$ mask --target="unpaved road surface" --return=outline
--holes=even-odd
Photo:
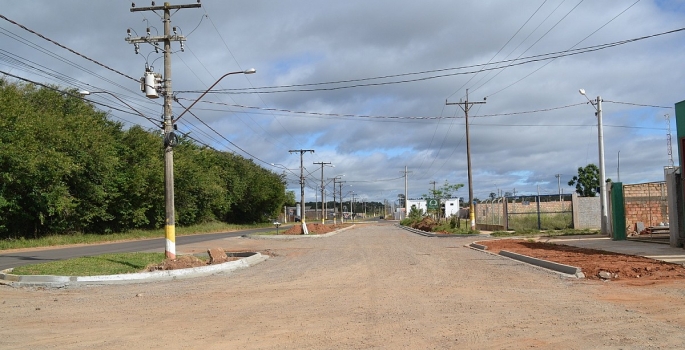
[[[208,277],[151,283],[45,290],[0,286],[0,349],[89,349],[98,348],[131,349],[163,348],[194,349],[413,349],[493,348],[500,349],[543,348],[549,349],[630,348],[679,349],[685,344],[685,285],[682,281],[660,282],[637,286],[608,282],[566,279],[552,273],[501,257],[464,248],[473,238],[429,238],[416,235],[387,224],[374,224],[352,228],[325,239],[261,240],[230,238],[213,242],[228,250],[250,249],[275,255],[261,264],[235,272]]]

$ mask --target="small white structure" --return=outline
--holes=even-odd
[[[459,198],[452,198],[450,199],[443,199],[441,200],[444,211],[444,215],[448,218],[454,215],[458,215],[460,207],[460,202]],[[416,207],[417,209],[422,210],[425,215],[427,212],[427,199],[410,199],[406,201],[410,212],[412,207]]]
[[[412,207],[416,207],[416,209],[421,210],[423,210],[424,215],[425,214],[427,213],[427,203],[426,199],[408,199],[407,202],[408,211],[407,214],[410,212]]]
[[[450,198],[452,199],[447,199],[443,200],[444,209],[445,217],[449,218],[449,217],[454,215],[458,215],[460,207],[460,203],[459,198]]]

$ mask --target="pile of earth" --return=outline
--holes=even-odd
[[[438,222],[436,221],[432,218],[428,216],[425,216],[421,221],[411,224],[412,228],[428,232],[432,232],[434,228],[438,225]]]
[[[488,251],[498,253],[502,250],[508,251],[532,257],[580,268],[588,279],[636,280],[658,280],[685,279],[685,266],[656,260],[640,256],[629,255],[599,250],[576,247],[560,244],[518,239],[504,239],[502,240],[492,240],[477,242],[480,244],[486,246]]]
[[[239,257],[231,256],[227,255],[223,249],[219,248],[214,248],[207,251],[209,258],[208,260],[203,260],[193,255],[185,255],[179,256],[174,259],[167,259],[159,264],[153,264],[146,267],[145,271],[173,270],[205,266],[219,264],[240,259]]]
[[[327,224],[309,223],[306,224],[307,228],[309,234],[323,234],[335,231],[345,227],[351,226],[348,224]],[[298,224],[291,227],[287,230],[282,232],[281,234],[286,235],[303,235],[302,225]]]

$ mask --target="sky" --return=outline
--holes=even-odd
[[[300,199],[300,153],[290,150],[315,150],[302,154],[306,201],[320,200],[321,166],[313,163],[331,163],[323,168],[327,200],[332,200],[332,177],[342,178],[344,200],[394,201],[405,192],[405,166],[408,198],[420,198],[437,184],[465,184],[452,195],[468,198],[466,118],[458,102],[470,101],[468,124],[474,197],[485,200],[491,193],[542,194],[572,193],[575,189],[567,184],[581,166],[599,164],[597,110],[588,100],[602,99],[603,137],[606,178],[629,184],[664,180],[663,167],[679,163],[674,104],[685,99],[685,30],[685,0],[634,1],[528,0],[435,0],[313,1],[203,0],[201,6],[172,12],[171,24],[187,41],[172,43],[172,90],[178,102],[173,107],[175,117],[225,74],[255,68],[256,74],[232,74],[224,77],[178,121],[178,131],[209,147],[241,155],[272,171],[287,174],[288,186]],[[130,28],[132,37],[163,35],[162,12],[131,11],[131,1],[18,1],[0,0],[0,71],[26,79],[67,89],[109,92],[89,95],[88,99],[126,126],[137,124],[155,131],[159,127],[136,113],[131,107],[152,119],[162,121],[162,99],[146,99],[137,82],[147,68],[163,73],[163,54],[147,43],[139,45],[139,54],[125,39]],[[150,6],[152,2],[136,2],[136,8]],[[669,125],[673,144],[669,154]]]

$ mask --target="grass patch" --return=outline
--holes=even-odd
[[[571,228],[573,225],[572,213],[549,214],[540,214],[540,229],[545,230],[561,230]],[[521,215],[509,215],[509,227],[515,231],[532,230],[538,230],[538,214],[523,214]]]
[[[27,239],[22,237],[17,239],[12,238],[0,240],[0,250],[41,247],[57,246],[62,245],[87,244],[122,241],[128,240],[160,238],[165,237],[165,230],[163,228],[151,230],[133,230],[121,233],[101,234],[79,233],[60,235],[54,235],[33,239]],[[248,225],[242,225],[228,224],[220,222],[212,222],[185,227],[177,226],[175,232],[177,236],[190,235],[204,233],[213,233],[265,227],[273,227],[273,223],[267,223]]]
[[[149,264],[159,264],[165,260],[165,253],[114,253],[88,257],[83,257],[59,261],[22,266],[14,268],[12,273],[18,275],[45,275],[68,276],[89,276],[134,273],[140,272],[146,268]]]

